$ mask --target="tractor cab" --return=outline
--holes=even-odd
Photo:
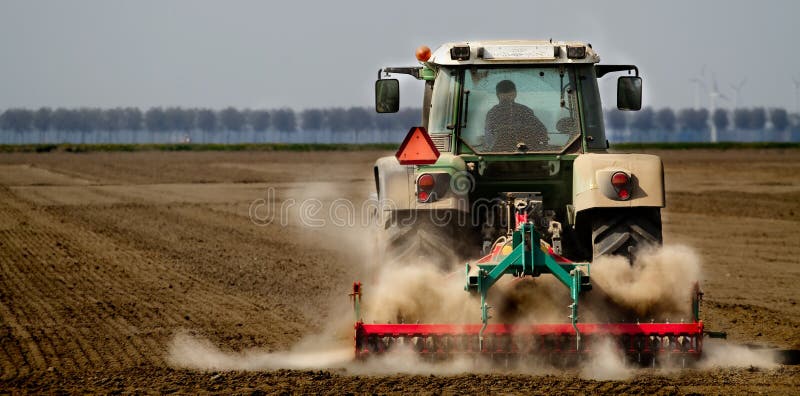
[[[376,108],[378,112],[396,112],[399,104],[399,85],[396,80],[382,78],[392,73],[409,74],[426,82],[423,106],[423,125],[440,151],[467,156],[524,156],[530,154],[562,155],[605,150],[607,146],[603,125],[602,110],[596,79],[611,71],[634,71],[637,75],[620,77],[618,85],[618,108],[626,110],[638,110],[641,105],[641,83],[636,66],[597,65],[599,58],[590,45],[576,42],[520,41],[489,41],[485,42],[447,43],[432,53],[424,46],[417,51],[417,58],[423,65],[419,67],[385,68],[380,71],[376,87]]]
[[[376,86],[376,111],[393,112],[399,108],[399,81],[387,77],[394,73],[407,74],[425,82],[422,112],[422,124],[441,157],[427,165],[458,168],[461,163],[465,164],[477,188],[472,188],[469,200],[490,199],[509,191],[535,191],[541,193],[545,208],[564,214],[572,196],[573,162],[578,155],[595,152],[604,153],[608,147],[605,133],[597,79],[611,72],[623,71],[633,75],[619,76],[617,105],[621,110],[638,110],[641,106],[641,81],[636,65],[599,65],[600,58],[588,43],[520,40],[516,41],[486,41],[444,44],[432,52],[424,46],[417,50],[418,67],[388,67],[379,71]]]

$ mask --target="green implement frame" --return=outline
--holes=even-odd
[[[562,283],[570,289],[570,294],[573,301],[569,307],[571,311],[569,317],[576,334],[576,348],[580,350],[580,334],[577,326],[578,316],[578,300],[581,292],[591,290],[589,263],[574,263],[561,259],[557,260],[555,256],[543,249],[540,235],[531,223],[523,223],[512,235],[512,250],[509,254],[485,263],[477,263],[478,270],[476,274],[471,274],[471,266],[467,262],[466,269],[467,283],[465,287],[466,291],[480,294],[483,326],[479,335],[479,347],[483,349],[483,334],[491,317],[488,312],[491,307],[487,304],[487,295],[489,290],[503,275],[510,274],[517,277],[526,276],[537,277],[544,273],[552,274]],[[586,267],[585,274],[580,267]]]

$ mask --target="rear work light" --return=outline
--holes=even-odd
[[[582,59],[586,57],[586,47],[584,46],[567,46],[567,57],[571,59]]]
[[[460,61],[463,60],[469,60],[470,56],[470,47],[467,45],[454,45],[450,50],[451,59]]]
[[[418,201],[423,202],[428,202],[432,197],[432,192],[435,186],[435,181],[434,177],[430,174],[422,174],[417,180],[417,193]]]
[[[631,180],[629,176],[624,172],[615,172],[611,178],[611,183],[614,187],[616,192],[619,199],[624,200],[628,200],[631,195]]]

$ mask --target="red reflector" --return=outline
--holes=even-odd
[[[424,202],[428,200],[429,196],[428,192],[424,191],[420,191],[418,194],[418,200],[422,202]]]
[[[412,127],[395,155],[401,165],[425,165],[434,164],[437,160],[440,154],[424,127]]]
[[[629,181],[628,175],[623,172],[617,172],[612,175],[611,181],[612,185],[613,185],[618,188],[627,185]]]
[[[424,174],[419,177],[419,178],[417,182],[419,190],[429,191],[433,189],[435,182],[435,181],[432,175],[428,174]]]
[[[627,200],[630,196],[629,192],[625,189],[620,189],[618,192],[618,197],[623,200]]]

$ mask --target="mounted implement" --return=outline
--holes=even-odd
[[[444,359],[474,355],[495,358],[535,359],[540,361],[563,362],[593,351],[594,344],[612,338],[621,352],[634,362],[655,364],[656,361],[669,361],[682,364],[699,359],[702,351],[703,324],[698,317],[701,294],[696,287],[693,302],[693,319],[691,323],[578,323],[579,296],[591,289],[588,263],[574,263],[554,253],[551,247],[541,239],[531,223],[523,223],[513,234],[512,239],[506,244],[495,246],[490,254],[478,261],[476,271],[467,263],[465,290],[480,295],[480,303],[482,324],[366,324],[360,321],[361,283],[356,283],[352,294],[357,321],[355,328],[355,356],[361,359],[386,352],[396,345],[410,346],[422,356],[433,359]],[[568,307],[570,323],[529,324],[525,325],[491,324],[486,294],[499,278],[507,274],[519,277],[552,274],[569,289],[572,302]]]
[[[399,105],[399,80],[382,78],[392,73],[410,75],[425,82],[422,126],[412,127],[395,156],[381,158],[374,164],[376,210],[373,218],[378,227],[378,260],[381,265],[401,266],[416,263],[420,258],[444,271],[467,262],[465,290],[480,299],[480,323],[399,324],[366,324],[361,312],[361,283],[356,283],[352,294],[356,315],[355,351],[358,358],[383,353],[401,344],[433,359],[475,354],[502,357],[520,355],[546,359],[576,357],[594,350],[600,340],[611,339],[623,353],[640,362],[653,362],[664,357],[686,359],[701,356],[703,325],[698,316],[701,293],[696,285],[683,285],[692,302],[692,316],[687,323],[643,323],[615,318],[604,323],[581,322],[579,308],[600,297],[592,289],[590,268],[600,256],[622,256],[633,266],[644,247],[662,244],[660,210],[665,205],[661,158],[652,155],[608,153],[596,79],[613,72],[635,73],[618,79],[617,105],[620,110],[638,110],[641,106],[641,79],[636,65],[601,65],[591,45],[575,42],[531,41],[487,41],[445,44],[432,53],[426,46],[416,51],[420,66],[380,69],[376,86],[376,111],[383,113],[397,112]],[[552,276],[569,291],[562,322],[492,324],[488,298],[493,287],[505,274],[524,279]]]

